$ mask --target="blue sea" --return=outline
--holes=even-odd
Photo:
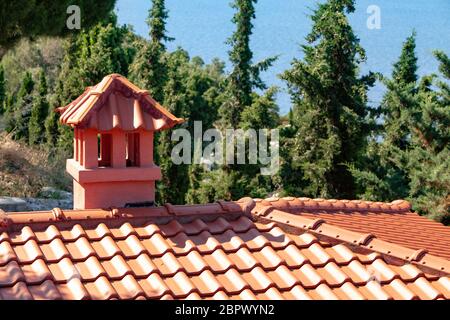
[[[432,54],[433,50],[440,49],[450,55],[450,0],[356,0],[356,12],[349,16],[352,26],[367,54],[367,62],[361,67],[361,72],[374,71],[389,75],[392,69],[392,65],[397,59],[401,50],[402,42],[416,29],[417,35],[417,52],[419,60],[419,75],[437,72],[437,63]],[[306,43],[304,39],[311,29],[310,15],[317,2],[309,0],[259,0],[256,6],[256,16],[254,32],[251,39],[251,47],[254,53],[254,62],[279,54],[279,58],[273,67],[262,75],[268,85],[277,85],[281,89],[278,98],[281,114],[287,113],[291,105],[285,84],[277,76],[289,67],[293,57],[301,58],[303,55],[299,46]],[[224,43],[234,30],[231,20],[234,12],[230,5],[230,0],[166,0],[166,5],[169,12],[167,27],[169,36],[174,37],[175,41],[168,43],[168,49],[172,50],[179,46],[187,50],[191,56],[201,56],[205,62],[210,62],[215,56],[226,62],[228,69],[230,66],[227,59],[228,46]],[[150,0],[118,0],[116,7],[119,23],[132,25],[137,33],[143,36],[148,36],[148,28],[145,22],[151,2]],[[384,87],[379,84],[369,92],[370,103],[375,106],[383,97]],[[374,4],[379,9],[380,29],[368,28],[367,21],[374,12],[370,10]]]

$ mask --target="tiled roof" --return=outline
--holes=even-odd
[[[149,95],[148,91],[140,89],[123,76],[116,74],[112,74],[103,78],[103,80],[95,86],[86,88],[83,94],[66,106],[57,109],[61,114],[60,120],[64,124],[93,128],[99,131],[106,131],[117,128],[125,130],[134,130],[142,128],[148,130],[160,130],[172,127],[177,124],[183,122],[183,119],[177,118],[165,109]]]
[[[439,223],[421,216],[411,210],[411,206],[407,201],[399,200],[389,203],[363,201],[331,200],[287,197],[285,198],[272,198],[263,200],[257,199],[258,206],[267,210],[271,208],[314,219],[320,218],[331,224],[350,230],[362,233],[370,233],[376,235],[380,239],[394,243],[413,249],[426,249],[431,254],[445,258],[450,260],[450,228]]]
[[[432,255],[423,250],[413,250],[381,240],[370,234],[363,234],[336,227],[323,221],[285,212],[247,198],[239,201],[190,206],[174,206],[167,203],[164,207],[68,211],[57,209],[45,212],[0,214],[0,297],[6,299],[229,299],[450,299],[450,261]]]

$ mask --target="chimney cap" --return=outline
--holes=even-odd
[[[125,130],[132,130],[141,129],[152,131],[158,131],[170,128],[176,125],[184,122],[184,120],[175,116],[153,99],[147,90],[141,89],[119,74],[111,74],[103,78],[103,80],[94,86],[88,87],[77,99],[65,106],[54,110],[61,114],[60,119],[61,123],[76,127],[97,129],[99,131],[105,131],[117,128]],[[113,117],[119,117],[121,121],[112,121]],[[105,111],[108,107],[111,110]]]

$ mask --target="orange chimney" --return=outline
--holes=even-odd
[[[88,87],[82,95],[65,107],[57,109],[61,114],[60,121],[74,128],[74,159],[67,159],[67,171],[73,178],[74,202],[74,209],[86,209],[133,206],[143,206],[154,202],[155,196],[155,181],[161,179],[161,170],[153,161],[153,142],[154,132],[170,128],[183,121],[166,110],[150,96],[148,92],[139,88],[118,74],[107,75],[100,83],[92,87]]]

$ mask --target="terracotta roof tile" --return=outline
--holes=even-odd
[[[35,260],[33,263],[26,265],[22,266],[22,271],[24,275],[25,282],[28,284],[37,284],[41,283],[46,280],[50,280],[52,279],[52,275],[46,263],[41,259],[37,259],[39,260]]]
[[[112,285],[112,282],[105,277],[106,276],[102,276],[92,282],[88,282],[84,283],[84,285],[90,297],[95,300],[107,300],[113,298],[119,298],[118,294]]]
[[[47,280],[38,285],[30,286],[28,288],[34,300],[58,300],[62,299],[62,298],[54,282],[50,280]]]
[[[353,200],[332,200],[286,197],[287,198],[256,199],[257,209],[253,212],[269,212],[274,209],[314,219],[320,218],[330,224],[361,233],[373,234],[380,239],[413,249],[427,249],[431,254],[450,259],[450,228],[421,216],[411,211],[411,206],[407,201],[399,200],[387,203]]]
[[[215,276],[211,271],[207,270],[205,270],[200,274],[196,276],[193,276],[190,278],[191,280],[202,296],[208,296],[213,295],[218,292],[224,289],[224,288],[218,281]]]
[[[82,237],[73,242],[68,242],[66,243],[66,247],[70,255],[72,260],[77,261],[81,261],[85,260],[89,257],[95,255],[95,251],[92,246],[90,242],[84,237]]]
[[[0,297],[5,300],[32,300],[33,298],[26,283],[22,282],[19,282],[11,286],[5,287],[0,287]]]
[[[134,277],[130,275],[127,275],[122,278],[118,280],[114,281],[111,282],[111,283],[115,290],[118,294],[121,300],[122,299],[135,299],[140,296],[145,296],[145,294],[143,290]]]
[[[107,275],[107,273],[97,258],[98,257],[92,256],[94,257],[89,257],[86,261],[80,262],[75,263],[75,267],[78,273],[84,281],[93,281],[98,278],[98,277]]]
[[[73,278],[65,283],[57,284],[57,288],[59,292],[61,295],[62,299],[69,300],[84,300],[90,298],[89,294],[86,289],[83,285],[80,279],[76,278]]]
[[[230,205],[224,202],[202,206],[170,206],[171,215],[166,208],[128,209],[118,209],[119,215],[107,214],[107,210],[97,212],[65,211],[61,216],[76,217],[72,220],[54,220],[53,215],[45,212],[8,214],[8,222],[0,232],[0,298],[5,299],[450,299],[450,261],[435,256],[426,250],[412,249],[386,241],[375,232],[355,232],[329,223],[328,219],[288,212],[275,207],[258,212],[262,203],[289,205],[289,211],[294,207],[309,206],[326,210],[344,209],[359,210],[395,210],[396,214],[405,208],[404,203],[381,204],[288,198],[258,201],[255,207],[243,200]],[[252,218],[249,207],[257,211]]]

